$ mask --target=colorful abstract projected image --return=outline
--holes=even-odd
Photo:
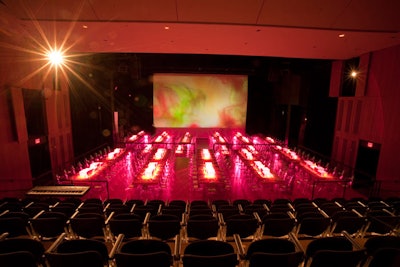
[[[246,75],[217,75],[211,74],[205,75],[183,74],[155,74],[153,78],[154,115],[154,126],[161,128],[165,127],[182,128],[245,128],[246,121],[248,80]]]

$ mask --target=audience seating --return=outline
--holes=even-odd
[[[196,200],[188,202],[181,200],[145,200],[133,199],[129,200],[111,199],[103,201],[94,198],[83,201],[78,199],[34,199],[1,201],[0,207],[10,207],[0,213],[0,250],[1,266],[6,266],[8,259],[14,259],[16,254],[20,253],[20,260],[26,260],[26,266],[65,266],[69,262],[80,261],[73,267],[86,262],[87,266],[96,266],[97,262],[103,266],[125,266],[152,261],[165,262],[165,266],[235,266],[259,267],[268,262],[269,266],[297,266],[304,261],[304,267],[355,266],[365,267],[388,266],[398,266],[400,242],[397,236],[400,227],[400,220],[393,205],[399,200],[361,199],[338,199],[334,200],[322,199],[278,199],[274,200],[262,199],[252,201],[243,199],[231,200],[218,199],[212,201]],[[42,253],[42,262],[36,258],[36,254],[23,247],[19,250],[2,250],[2,241],[14,239],[29,239],[47,247],[50,240],[53,244],[52,249]],[[149,240],[158,241],[168,246],[170,252],[149,251],[145,253],[134,253],[122,248],[127,242]],[[79,245],[69,245],[77,249],[63,249],[69,241],[88,240],[100,243],[113,252],[93,253],[83,249],[78,249]],[[215,243],[207,241],[217,241],[235,248],[226,252],[211,252]],[[296,249],[277,251],[280,247],[278,243],[266,246],[271,241],[295,244]],[[210,246],[203,253],[191,248],[193,244],[202,244],[202,240]],[[339,241],[341,249],[324,243],[326,239]],[[259,251],[256,246],[270,248]],[[36,265],[29,265],[33,256]],[[30,207],[30,213],[22,212]],[[55,245],[62,235],[62,241]],[[21,208],[13,211],[16,206]]]

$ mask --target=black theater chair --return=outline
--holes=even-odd
[[[355,267],[359,265],[365,258],[366,254],[364,249],[353,248],[353,243],[348,238],[341,236],[335,237],[323,237],[312,240],[308,245],[305,252],[305,262],[304,266],[321,267],[331,267],[336,266]]]
[[[35,260],[35,258],[33,254],[28,251],[15,251],[17,252],[1,253],[0,254],[0,262],[2,267],[13,267],[17,266],[32,267],[36,267],[38,266]]]
[[[303,262],[304,256],[304,252],[300,246],[298,247],[295,242],[290,241],[289,239],[275,238],[271,238],[253,241],[249,244],[246,252],[239,237],[235,235],[235,241],[238,248],[239,254],[245,266],[256,267],[268,266],[275,267],[298,267],[301,262]]]
[[[63,213],[59,212],[43,211],[38,214],[30,221],[32,228],[32,232],[35,237],[41,240],[47,240],[57,238],[61,234],[67,231],[67,222],[69,218]]]
[[[139,266],[149,266],[168,267],[174,264],[174,259],[179,257],[179,253],[177,250],[179,246],[178,243],[175,247],[176,249],[173,255],[169,245],[163,241],[154,239],[149,239],[131,240],[124,243],[122,241],[123,237],[120,236],[114,246],[110,253],[110,257],[115,259],[116,264],[118,267]],[[176,265],[180,262],[176,261]]]
[[[144,236],[143,227],[144,227],[144,223],[141,217],[137,215],[129,213],[123,213],[117,214],[111,213],[106,222],[106,226],[108,224],[111,235],[111,239],[115,241],[118,235],[123,234],[126,239],[139,238]]]
[[[266,215],[261,219],[262,223],[261,231],[261,235],[264,236],[282,237],[287,235],[291,232],[292,232],[296,224],[296,220],[295,218],[290,212],[286,213],[281,212],[277,212],[275,213],[271,213]]]
[[[187,245],[184,251],[182,258],[183,267],[202,267],[206,266],[209,267],[233,267],[238,264],[238,260],[237,255],[234,250],[234,247],[230,244],[222,241],[212,240],[200,240],[194,242]]]
[[[13,238],[6,238],[0,241],[0,254],[12,253],[24,251],[25,252],[29,252],[33,257],[36,266],[44,266],[44,257],[45,249],[43,245],[40,241],[34,239],[28,238],[15,237]],[[30,262],[29,257],[25,255],[21,255],[21,257],[25,257],[28,260],[27,263]],[[26,266],[24,265],[19,265],[15,263],[11,266]],[[0,266],[3,266],[3,263],[0,259]]]
[[[148,232],[151,238],[152,237],[158,238],[165,241],[169,240],[177,235],[180,235],[181,227],[181,222],[182,224],[181,218],[174,215],[164,214],[159,215],[151,216],[147,223],[148,227]]]
[[[108,249],[106,243],[98,240],[90,239],[66,239],[66,234],[62,234],[48,249],[45,254],[47,261],[51,267],[82,266],[108,266],[111,259],[108,253]]]
[[[186,238],[190,241],[193,239],[206,239],[213,238],[217,239],[217,240],[221,238],[221,232],[220,225],[218,219],[213,216],[209,215],[196,215],[189,217],[186,223]]]
[[[0,215],[0,233],[8,233],[9,238],[10,237],[25,236],[27,237],[32,235],[29,225],[29,214],[20,211],[18,212],[10,212],[7,210]]]

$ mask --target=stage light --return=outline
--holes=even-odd
[[[50,51],[47,53],[47,57],[52,66],[59,66],[63,64],[64,60],[64,58],[63,53],[57,50],[52,50],[54,51]]]
[[[352,78],[356,78],[358,74],[358,72],[354,70],[352,70],[350,74],[350,75]]]

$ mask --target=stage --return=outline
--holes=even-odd
[[[186,200],[247,199],[252,200],[262,198],[266,199],[287,198],[293,199],[302,197],[313,198],[359,197],[359,194],[351,189],[350,182],[346,177],[340,177],[309,159],[302,158],[279,142],[268,137],[250,136],[238,131],[228,133],[211,129],[206,137],[203,132],[199,137],[188,130],[174,131],[174,129],[164,130],[153,136],[142,132],[127,138],[123,146],[109,151],[87,163],[87,167],[75,171],[63,184],[72,184],[80,186],[90,186],[90,190],[85,194],[84,198],[98,197],[102,199],[112,198],[131,199],[160,199],[164,200],[179,199]]]

